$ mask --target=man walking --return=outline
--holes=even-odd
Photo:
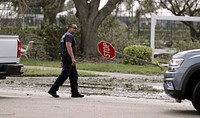
[[[58,98],[59,96],[58,94],[57,96],[57,91],[58,91],[60,86],[62,86],[65,80],[69,77],[70,81],[71,91],[71,97],[84,97],[84,95],[81,95],[78,90],[78,75],[76,67],[75,53],[76,51],[75,47],[76,41],[73,35],[75,34],[77,29],[77,25],[75,24],[70,24],[66,33],[62,36],[61,41],[61,51],[62,56],[61,59],[62,71],[60,75],[58,77],[55,82],[52,86],[48,92],[48,93],[54,97]]]

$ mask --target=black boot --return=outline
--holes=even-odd
[[[59,94],[58,96],[57,93],[49,90],[48,93],[52,96],[56,98],[59,98]]]
[[[71,97],[77,98],[81,98],[85,96],[83,95],[82,95],[79,93],[72,93]]]

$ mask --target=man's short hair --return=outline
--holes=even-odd
[[[68,25],[68,29],[71,28],[75,28],[73,27],[77,28],[77,25],[75,24],[70,24]]]

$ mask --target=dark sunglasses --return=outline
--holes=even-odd
[[[77,27],[73,27],[71,28],[77,29]]]

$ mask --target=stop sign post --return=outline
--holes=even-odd
[[[98,50],[101,55],[106,58],[112,59],[116,56],[114,47],[109,43],[105,41],[102,41],[98,43]]]

